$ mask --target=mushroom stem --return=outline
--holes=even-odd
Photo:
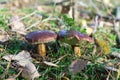
[[[43,58],[45,58],[46,54],[46,51],[45,44],[43,43],[39,44],[38,45],[38,51],[39,55]]]
[[[74,52],[76,57],[80,57],[81,56],[81,52],[79,47],[77,46],[73,46],[72,44],[72,48]]]

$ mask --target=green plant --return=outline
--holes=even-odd
[[[68,15],[62,15],[62,19],[64,23],[68,30],[74,30],[78,31],[82,33],[86,33],[86,30],[81,28],[81,27],[77,25],[73,19],[74,18],[70,18],[66,16]]]

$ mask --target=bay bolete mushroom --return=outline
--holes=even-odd
[[[67,43],[67,44],[71,45],[74,52],[76,56],[81,56],[79,45],[80,42],[83,41],[87,41],[93,43],[94,43],[94,39],[90,37],[87,35],[81,33],[77,31],[71,30],[66,31],[68,30],[62,30],[58,32],[58,40],[61,42]]]
[[[37,44],[38,50],[39,55],[44,59],[46,55],[46,51],[45,44],[46,43],[53,41],[55,41],[57,37],[57,34],[54,32],[46,30],[42,30],[38,31],[35,31],[28,33],[25,37],[28,42],[33,44]]]

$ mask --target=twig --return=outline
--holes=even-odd
[[[3,73],[1,78],[4,78],[7,73],[11,63],[11,60],[10,60],[4,72],[5,73]]]
[[[57,65],[62,59],[65,58],[66,56],[69,56],[69,54],[65,54],[64,56],[62,56],[56,60],[52,62],[56,62]],[[57,62],[56,61],[57,61]]]
[[[60,18],[56,17],[49,16],[48,18],[43,20],[42,22],[45,22],[51,20],[58,20],[59,21],[61,25],[65,25],[65,24]]]
[[[26,31],[31,28],[37,25],[42,21],[40,20],[38,21],[27,28],[24,30]]]
[[[106,80],[109,80],[110,76],[110,71],[107,76]]]
[[[95,55],[95,54],[97,50],[97,48],[95,44],[93,47],[93,50],[91,54],[94,55]]]
[[[20,69],[20,70],[17,75],[15,75],[14,79],[15,77],[15,79],[20,75],[23,70],[24,69]]]
[[[75,7],[74,9],[75,5],[74,7],[75,3],[75,1],[73,0],[71,0],[71,4],[73,4],[72,7],[72,17],[74,21],[75,19]]]
[[[104,66],[106,69],[117,72],[120,70],[116,68],[115,67],[105,66]]]
[[[92,0],[90,0],[90,3],[97,12],[98,14],[102,14],[101,13],[97,6],[94,4]]]
[[[119,26],[119,22],[118,22],[114,20],[113,25],[114,23],[113,29],[117,37],[117,45],[119,45],[120,43],[120,35],[119,28],[120,30]]]
[[[9,25],[13,24],[15,22],[20,21],[24,19],[33,15],[36,14],[37,11],[35,11],[19,19],[8,24]]]
[[[49,16],[49,17],[41,21],[44,22],[51,20],[55,20],[56,19],[51,16]]]
[[[41,5],[52,5],[56,4],[57,5],[61,5],[66,2],[71,1],[69,0],[63,0],[60,2],[56,2],[58,3],[52,2],[48,2],[40,4]]]

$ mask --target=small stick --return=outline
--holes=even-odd
[[[15,22],[20,21],[24,19],[33,15],[36,14],[37,11],[35,11],[19,19],[8,24],[9,25],[10,25]]]
[[[23,70],[24,69],[20,69],[20,70],[17,75],[15,75],[14,79],[15,79],[20,75]]]
[[[110,71],[107,76],[106,80],[109,80],[110,76]]]
[[[38,21],[25,29],[25,31],[26,31],[31,28],[37,25],[41,22],[41,21],[42,20]]]
[[[75,4],[74,0],[71,0],[71,4],[73,4],[72,7],[72,17],[74,21],[75,19],[75,10],[74,6]]]

